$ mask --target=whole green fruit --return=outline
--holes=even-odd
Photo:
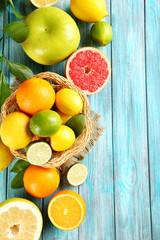
[[[21,44],[24,50],[28,56],[36,62],[45,65],[51,65],[56,64],[62,61],[67,58],[70,54],[76,50],[79,44],[80,40],[80,35],[79,30],[75,22],[72,17],[62,10],[54,7],[44,7],[35,10],[26,17],[24,21],[29,27],[29,34],[27,39]]]
[[[100,46],[104,46],[111,42],[113,35],[112,27],[107,23],[103,21],[101,21],[96,23],[92,26],[90,34],[91,38],[95,44],[99,45]]]
[[[43,110],[45,111],[41,111],[36,114],[31,118],[29,127],[30,127],[31,132],[35,135],[41,137],[48,137],[54,134],[60,129],[62,122],[62,121],[58,113],[54,111],[50,110]]]

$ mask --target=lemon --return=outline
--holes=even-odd
[[[4,120],[2,121],[1,130],[1,138],[4,144],[10,148],[15,150],[25,148],[31,141],[33,136],[29,128],[29,126],[30,118],[25,114],[21,112],[14,112],[9,114],[8,114]]]
[[[0,171],[2,171],[10,165],[14,159],[14,157],[10,151],[8,147],[3,144],[2,140],[0,140]]]
[[[19,240],[38,240],[40,237],[42,230],[43,222],[42,215],[40,211],[35,204],[28,200],[21,198],[12,198],[0,203],[0,239],[3,240],[12,240],[10,239]]]
[[[60,115],[62,122],[62,124],[64,124],[72,117],[70,116],[65,114],[58,110],[55,111]]]
[[[97,22],[101,20],[103,18],[109,15],[106,9],[106,5],[104,0],[71,0],[70,3],[71,10],[74,15],[79,19],[86,22]]]
[[[73,116],[78,114],[82,111],[83,107],[83,103],[81,98],[78,93],[71,89],[69,89],[65,88],[67,89],[62,89],[56,93],[55,103],[58,109],[63,113],[67,115]]]
[[[74,144],[75,140],[75,135],[73,131],[73,130],[68,127],[64,125],[62,125],[58,132],[55,134],[51,136],[50,141],[51,147],[52,147],[54,151],[63,151],[68,149]]]

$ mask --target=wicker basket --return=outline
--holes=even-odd
[[[45,72],[34,76],[34,77],[38,78],[42,78],[48,80],[56,91],[62,88],[67,88],[72,89],[78,93],[81,97],[83,102],[83,111],[81,111],[85,114],[86,120],[85,127],[83,131],[79,137],[78,137],[73,145],[70,149],[61,152],[57,152],[53,151],[52,158],[48,162],[43,165],[42,166],[46,168],[59,167],[69,159],[85,148],[87,144],[90,140],[92,135],[92,125],[90,117],[90,108],[89,103],[87,97],[83,91],[72,83],[72,82],[61,76],[57,74],[49,72]],[[11,94],[9,98],[7,98],[2,107],[1,111],[2,121],[10,112],[19,111],[20,111],[17,104],[16,99],[16,91]],[[16,157],[27,161],[26,154],[26,152],[22,149],[18,150],[14,150],[10,149],[13,155]]]

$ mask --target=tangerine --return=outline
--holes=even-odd
[[[24,186],[27,192],[31,195],[38,198],[44,198],[49,196],[54,193],[57,189],[59,185],[60,181],[60,177],[57,169],[55,168],[44,168],[39,166],[31,165],[30,165],[25,172],[23,178]]]
[[[31,115],[33,115],[38,112],[44,110],[50,110],[52,107],[55,101],[55,92],[50,83],[47,81],[43,79],[39,78],[32,78],[23,82],[19,87],[17,91],[16,97],[18,105],[22,111],[23,111]]]

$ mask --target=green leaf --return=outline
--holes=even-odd
[[[13,179],[11,183],[11,187],[12,189],[16,189],[23,188],[24,187],[23,178],[24,174],[26,170],[25,168],[24,170],[23,170],[16,175]]]
[[[2,71],[0,73],[0,110],[5,100],[9,97],[11,93],[10,91],[9,84],[8,84]],[[1,109],[0,111],[1,113]]]
[[[24,81],[33,77],[34,74],[33,73],[31,69],[26,66],[19,63],[12,62],[8,60],[7,59],[8,67],[11,73],[19,79],[23,81]]]
[[[0,0],[0,10],[4,8],[9,4],[9,0]]]
[[[26,16],[21,14],[16,11],[14,7],[12,7],[13,12],[16,17],[21,20],[23,20]]]
[[[85,126],[85,114],[80,114],[78,115],[73,116],[64,124],[67,126],[71,128],[74,132],[77,138],[80,134],[81,134]]]
[[[16,17],[21,20],[23,20],[26,16],[19,13],[15,10],[15,7],[12,0],[9,0],[10,4],[11,2],[13,12]]]
[[[13,172],[18,173],[25,169],[27,169],[30,165],[30,163],[26,161],[22,160],[18,160],[13,167],[10,172]]]
[[[27,24],[20,22],[13,22],[9,24],[4,27],[3,32],[3,33],[7,33],[15,42],[20,43],[24,42],[27,38],[29,33],[29,26]]]
[[[2,56],[0,56],[0,62],[5,61],[6,61],[6,58]]]

